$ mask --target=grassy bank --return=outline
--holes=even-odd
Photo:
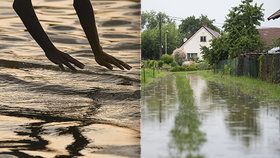
[[[165,76],[167,73],[167,72],[160,70],[155,70],[147,68],[143,69],[141,69],[141,86],[145,86],[152,82],[157,78]]]
[[[275,101],[279,102],[280,100],[280,85],[278,84],[272,84],[258,79],[242,76],[237,77],[233,76],[227,75],[216,74],[210,71],[198,71],[194,72],[187,72],[187,74],[196,74],[201,76],[207,80],[210,81],[217,83],[222,84],[229,88],[236,87],[243,93],[254,97],[261,100],[271,101]]]
[[[205,135],[199,128],[201,123],[199,119],[199,114],[197,110],[197,108],[194,104],[194,101],[193,92],[188,81],[184,72],[177,72],[175,73],[174,73],[176,77],[176,84],[178,95],[179,107],[178,114],[176,115],[174,128],[171,130],[172,140],[172,144],[170,145],[174,145],[178,151],[178,153],[184,153],[184,152],[188,155],[184,155],[184,157],[201,157],[199,154],[199,148],[206,140]]]

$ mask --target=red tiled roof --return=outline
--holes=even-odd
[[[278,11],[273,14],[269,17],[268,16],[268,20],[274,19],[272,20],[279,18],[280,16],[280,8]]]
[[[270,45],[272,45],[275,39],[276,40],[280,38],[280,28],[261,28],[259,29],[258,30],[258,31],[262,39],[265,43],[265,44]]]

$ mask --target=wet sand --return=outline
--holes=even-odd
[[[81,27],[70,0],[53,1],[49,0],[39,0],[33,2],[42,25],[55,45],[61,50],[80,60],[86,65],[85,69],[74,73],[70,71],[62,71],[48,60],[40,48],[26,31],[22,23],[11,8],[12,0],[1,2],[0,11],[0,111],[0,157],[36,157],[66,157],[140,157],[140,136],[139,132],[140,114],[139,70],[140,50],[140,1],[114,1],[100,0],[92,1],[96,14],[96,19],[102,45],[105,51],[128,63],[134,68],[130,71],[114,70],[110,71],[97,65]]]

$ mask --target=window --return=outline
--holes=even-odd
[[[206,36],[201,36],[200,38],[200,42],[206,42]]]
[[[198,53],[187,53],[187,59],[190,60],[196,59],[198,57],[197,54]]]

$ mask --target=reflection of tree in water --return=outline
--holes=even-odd
[[[176,103],[177,99],[176,98],[176,91],[175,80],[174,76],[170,75],[167,76],[159,79],[159,81],[152,83],[153,85],[146,87],[142,89],[142,97],[141,99],[147,106],[146,110],[151,111],[158,112],[158,115],[154,115],[159,118],[160,122],[161,122],[163,118],[164,120],[166,116],[162,116],[163,111],[164,112]]]
[[[218,96],[225,100],[227,104],[227,109],[228,115],[226,115],[226,124],[232,135],[241,138],[245,145],[250,146],[253,140],[257,140],[256,139],[260,134],[260,125],[258,121],[259,113],[259,104],[256,100],[249,96],[242,94],[238,89],[234,88],[226,88],[223,86],[212,82],[210,83],[209,84],[209,89],[211,92],[213,96]]]
[[[171,157],[177,157],[198,158],[202,158],[203,156],[198,154],[201,146],[206,140],[205,135],[199,128],[201,123],[199,119],[197,109],[194,105],[194,101],[191,88],[187,80],[185,75],[181,74],[176,74],[176,82],[178,93],[179,110],[177,115],[175,119],[175,127],[171,130],[172,140],[170,144],[171,146]]]

